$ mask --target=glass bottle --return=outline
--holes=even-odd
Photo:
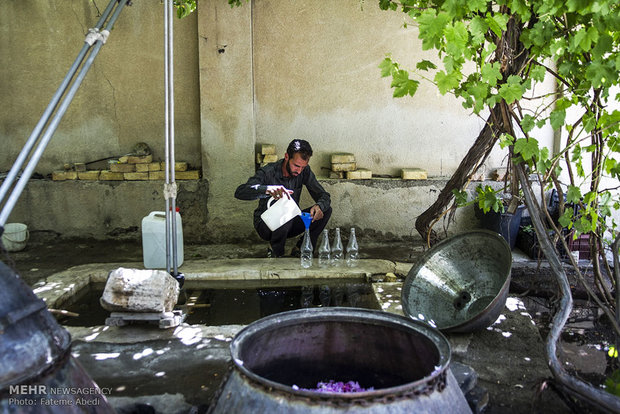
[[[329,265],[331,254],[329,240],[328,230],[324,229],[322,233],[322,240],[319,247],[318,254],[318,260],[319,266],[324,267]]]
[[[355,228],[351,228],[350,233],[349,239],[346,251],[345,260],[346,264],[351,267],[356,266],[359,258],[359,247],[356,239]]]
[[[341,239],[340,231],[339,227],[335,229],[335,234],[331,250],[331,262],[332,266],[338,266],[342,264],[343,260],[343,247]]]
[[[301,247],[301,266],[304,268],[308,268],[312,266],[313,254],[313,248],[310,237],[310,232],[308,227],[305,228],[303,240]]]

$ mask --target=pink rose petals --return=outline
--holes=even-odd
[[[317,384],[317,388],[311,389],[304,388],[300,388],[294,384],[292,388],[296,390],[300,390],[316,392],[327,393],[352,393],[368,391],[372,391],[375,389],[372,387],[366,389],[361,387],[357,381],[352,381],[344,382],[340,381],[336,382],[336,381],[331,380],[328,382],[322,382],[322,381]]]

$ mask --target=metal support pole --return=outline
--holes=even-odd
[[[165,203],[166,221],[166,267],[168,272],[179,280],[178,266],[177,247],[176,197],[177,189],[175,178],[175,159],[174,146],[175,142],[174,129],[174,70],[173,66],[174,62],[173,51],[173,7],[172,0],[166,0],[164,14],[164,42],[165,62],[164,66],[165,72],[165,163],[166,165],[164,194],[166,199]]]
[[[4,200],[20,169],[32,151],[35,144],[37,145],[20,178],[14,187],[0,213],[0,229],[4,226],[9,216],[49,142],[99,51],[105,42],[109,33],[128,0],[111,0],[95,28],[90,30],[85,43],[74,62],[32,133],[0,188],[0,204]],[[78,68],[90,50],[89,55],[66,95],[62,97],[65,93]],[[115,10],[103,31],[99,32],[99,30],[114,8],[116,6]],[[50,123],[49,120],[61,99],[62,101]],[[48,125],[43,137],[39,138],[46,124]]]

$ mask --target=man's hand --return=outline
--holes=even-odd
[[[310,213],[313,222],[318,220],[322,219],[324,215],[320,207],[316,204],[310,208]]]
[[[267,187],[266,194],[270,195],[272,197],[277,200],[285,196],[290,199],[290,195],[293,194],[293,190],[290,190],[285,187],[281,185],[268,185]]]

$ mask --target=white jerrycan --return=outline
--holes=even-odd
[[[166,269],[166,223],[164,211],[154,211],[142,219],[142,238],[144,267],[147,269]],[[180,267],[183,262],[184,257],[182,221],[180,213],[178,211],[175,213],[176,223],[177,247],[177,267]],[[169,249],[171,249],[170,263],[171,269],[173,265],[172,258],[172,242]]]

